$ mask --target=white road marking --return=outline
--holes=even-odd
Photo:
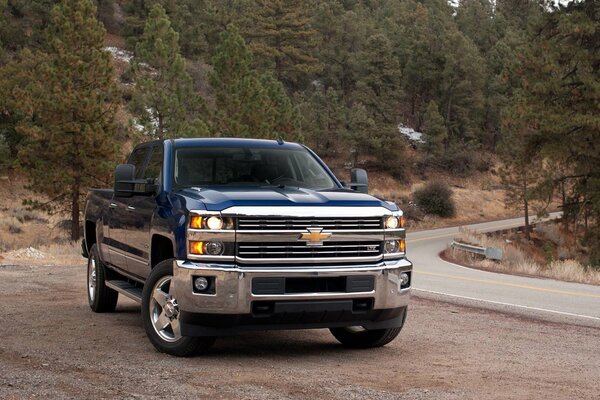
[[[481,299],[472,297],[456,295],[452,294],[422,289],[417,288],[413,287],[412,290],[419,291],[439,295],[450,297],[482,302],[493,304],[519,308],[537,311],[552,313],[567,316],[590,319],[591,320],[600,321],[599,317],[590,316],[579,314],[558,311],[534,307],[502,302]]]

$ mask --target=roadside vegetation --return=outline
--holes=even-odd
[[[136,0],[0,0],[0,143],[0,173],[27,185],[24,208],[70,219],[68,237],[79,239],[82,206],[88,187],[110,187],[111,172],[135,143],[148,139],[193,136],[280,138],[304,142],[320,154],[344,181],[354,166],[369,170],[373,194],[399,202],[409,215],[411,228],[461,223],[525,213],[525,227],[532,216],[558,206],[565,212],[564,227],[578,239],[574,245],[591,248],[585,263],[600,265],[600,118],[597,107],[600,97],[599,1],[588,0],[564,2],[529,0],[404,0],[351,1],[333,0],[140,1]],[[0,229],[12,235],[28,234],[9,214]],[[449,187],[429,197],[427,181],[444,181]],[[505,193],[506,211],[499,199]]]
[[[551,221],[536,224],[527,240],[523,231],[512,230],[508,232],[485,234],[462,229],[455,240],[459,242],[484,247],[491,247],[502,250],[502,261],[489,260],[481,256],[449,247],[444,253],[445,258],[463,265],[494,271],[533,276],[539,276],[566,281],[600,285],[600,267],[588,264],[590,249],[582,246],[562,228],[560,223]]]

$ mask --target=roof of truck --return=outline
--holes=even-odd
[[[206,147],[250,147],[273,148],[283,148],[294,149],[303,148],[300,144],[292,142],[287,142],[274,140],[256,139],[228,138],[182,138],[178,139],[172,139],[176,148],[189,147],[195,147],[199,146]]]

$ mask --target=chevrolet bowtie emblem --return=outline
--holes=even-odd
[[[307,233],[302,233],[299,238],[299,239],[307,242],[307,246],[323,246],[323,241],[329,239],[332,235],[332,233],[322,233],[323,228],[319,227],[307,227]]]

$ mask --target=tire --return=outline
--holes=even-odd
[[[142,294],[142,319],[146,333],[150,341],[159,352],[181,357],[189,356],[207,351],[215,341],[215,337],[189,337],[180,335],[179,310],[176,300],[170,292],[173,273],[172,260],[165,260],[156,265],[151,272],[144,286]]]
[[[99,257],[97,246],[95,243],[91,248],[89,252],[87,271],[87,290],[88,300],[90,307],[93,311],[98,313],[109,312],[113,312],[116,307],[118,299],[118,292],[106,286],[107,274],[106,266],[103,264]]]
[[[407,311],[405,311],[402,321],[402,326],[393,328],[374,330],[367,330],[361,327],[330,328],[330,331],[335,338],[345,347],[358,349],[361,348],[370,348],[381,347],[393,341],[398,335],[402,329],[406,318]]]

